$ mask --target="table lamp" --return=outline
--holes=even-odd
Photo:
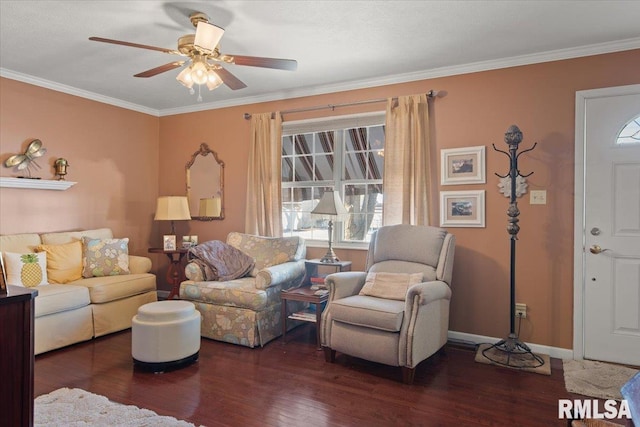
[[[157,198],[157,204],[156,213],[154,219],[157,220],[171,220],[171,234],[175,236],[175,228],[174,221],[179,220],[190,220],[191,218],[188,204],[188,200],[186,196],[162,196]]]
[[[311,212],[312,217],[324,219],[328,219],[328,236],[329,244],[328,251],[320,261],[324,263],[334,263],[340,261],[332,249],[333,220],[340,221],[344,219],[348,216],[348,212],[344,206],[337,191],[329,190],[324,192],[319,202]]]

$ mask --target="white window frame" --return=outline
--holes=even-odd
[[[376,112],[294,121],[284,122],[282,128],[282,137],[333,130],[338,131],[354,128],[376,126],[385,126],[385,111]],[[333,181],[320,181],[314,182],[314,186],[327,187],[334,187],[339,193],[342,200],[344,200],[344,191],[345,183],[342,179],[342,175],[345,147],[345,141],[340,139],[334,147],[334,160]],[[363,242],[345,241],[341,239],[343,235],[343,223],[337,221],[334,225],[333,240],[333,247],[341,249],[368,249],[369,242]],[[306,239],[307,246],[327,248],[327,239]],[[305,182],[297,182],[285,183],[281,182],[282,188],[304,186]],[[350,180],[347,184],[371,183],[371,180],[361,180],[361,182]],[[383,180],[379,180],[380,185]]]

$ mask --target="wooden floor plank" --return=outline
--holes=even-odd
[[[145,408],[199,425],[214,426],[384,426],[394,425],[415,426],[566,426],[566,421],[558,420],[558,398],[575,398],[565,391],[561,360],[552,359],[552,376],[528,373],[501,367],[475,363],[473,350],[449,345],[418,367],[414,385],[403,385],[400,369],[377,364],[339,354],[335,364],[326,363],[322,352],[316,350],[314,325],[304,325],[287,334],[287,344],[278,339],[261,348],[254,349],[203,339],[198,362],[186,368],[159,374],[143,372],[133,368],[131,356],[131,331],[125,331],[37,356],[35,366],[35,396],[63,387],[75,387],[106,396],[113,401]]]

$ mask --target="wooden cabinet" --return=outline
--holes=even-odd
[[[0,295],[0,416],[3,425],[12,426],[33,426],[34,376],[34,300],[37,294],[36,290],[8,285],[8,294]]]

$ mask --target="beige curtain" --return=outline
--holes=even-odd
[[[389,99],[387,103],[386,117],[385,160],[383,186],[384,199],[383,206],[383,225],[400,224],[429,225],[430,177],[430,148],[429,125],[427,95],[400,96],[396,99]]]
[[[271,237],[282,237],[281,198],[281,151],[282,119],[279,113],[252,114],[251,123],[251,142],[248,169],[245,227],[245,233]]]

